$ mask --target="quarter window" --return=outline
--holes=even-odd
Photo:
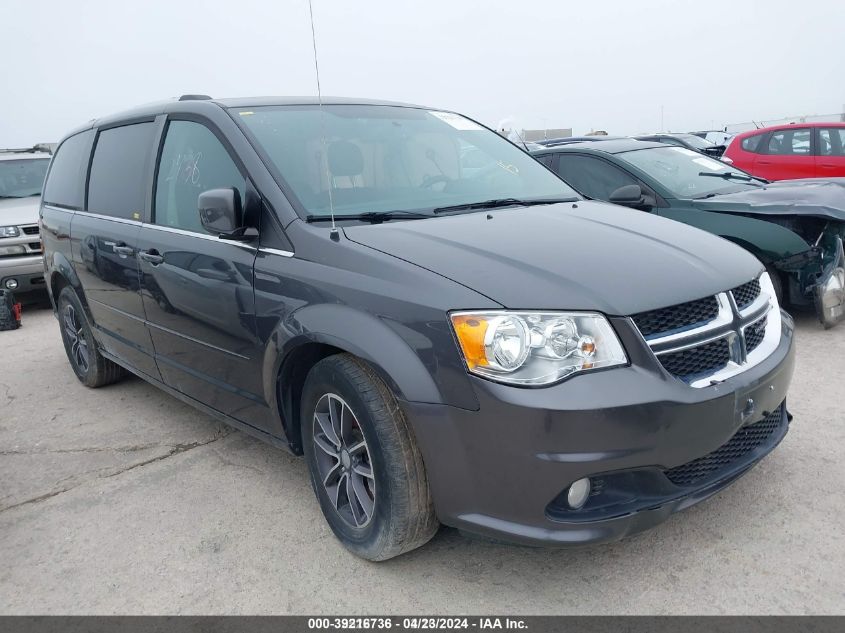
[[[845,156],[845,128],[823,128],[819,130],[819,155],[826,156]]]
[[[155,127],[152,121],[113,128],[100,131],[97,140],[91,167],[88,192],[88,210],[94,213],[127,219],[142,220],[145,205],[147,176],[147,170]]]
[[[755,153],[760,153],[761,148],[760,143],[764,135],[765,134],[756,134],[743,139],[741,143],[741,146],[744,151]]]
[[[209,189],[237,187],[243,202],[245,191],[245,180],[225,148],[214,134],[204,125],[190,121],[171,121],[168,126],[157,174],[155,198],[154,222],[159,225],[197,232],[206,232],[201,224],[197,204],[199,194]]]
[[[94,131],[89,130],[67,138],[59,147],[53,158],[48,177],[44,189],[43,198],[45,203],[76,209],[82,209],[84,202],[85,174],[87,170]]]
[[[809,129],[796,129],[792,130],[785,130],[772,133],[767,145],[767,154],[780,155],[804,155],[809,156],[811,152],[810,146],[811,132]]]
[[[602,200],[608,200],[611,194],[620,187],[632,184],[639,184],[636,179],[621,169],[601,159],[588,156],[571,154],[559,154],[558,173],[564,180],[580,192],[591,198]]]

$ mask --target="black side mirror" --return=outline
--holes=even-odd
[[[240,194],[236,187],[206,190],[198,195],[198,209],[202,226],[210,233],[218,235],[221,239],[244,240],[252,239],[257,233],[253,230],[243,226],[244,216]]]
[[[646,194],[638,184],[631,184],[620,187],[612,192],[608,201],[612,203],[633,208],[649,208],[655,205],[655,201],[652,196]]]

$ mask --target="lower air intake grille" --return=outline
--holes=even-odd
[[[723,338],[694,348],[665,354],[658,357],[659,361],[668,372],[682,379],[705,373],[712,373],[726,366],[730,360],[730,351],[728,341]]]
[[[674,484],[682,487],[691,486],[718,473],[757,448],[767,443],[772,439],[776,432],[785,422],[784,404],[781,404],[776,411],[759,422],[742,428],[724,445],[707,455],[683,465],[664,471],[667,478]]]

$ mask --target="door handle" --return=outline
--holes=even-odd
[[[126,243],[122,241],[118,242],[108,241],[103,241],[104,245],[112,248],[113,252],[123,258],[134,255],[134,249],[126,245]],[[93,245],[89,245],[89,248],[93,248]]]
[[[204,268],[200,268],[202,269],[197,269],[196,274],[200,277],[207,279],[225,282],[231,280],[229,274],[225,272],[212,269]]]
[[[164,257],[155,249],[151,249],[147,251],[139,251],[138,256],[143,260],[155,266],[160,264],[164,262]]]
[[[764,165],[770,165],[773,163],[770,161],[763,161],[759,160],[758,159],[757,164]]]

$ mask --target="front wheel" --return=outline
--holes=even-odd
[[[303,390],[301,417],[303,445],[312,485],[326,519],[337,538],[354,554],[372,561],[385,560],[416,548],[430,540],[438,528],[423,462],[411,429],[392,392],[369,366],[347,353],[323,359],[311,369]]]
[[[88,387],[96,388],[116,382],[125,374],[123,368],[102,356],[93,337],[85,312],[76,294],[71,287],[66,286],[60,291],[57,303],[59,320],[62,339],[70,363],[78,379]]]

